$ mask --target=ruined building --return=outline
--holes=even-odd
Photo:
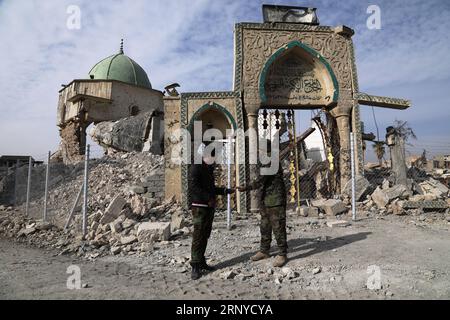
[[[147,123],[143,126],[142,135],[142,144],[151,143],[149,149],[154,153],[160,153],[162,137],[159,127],[163,117],[163,92],[153,89],[146,72],[133,60],[124,54],[122,44],[119,52],[102,60],[93,67],[89,73],[89,78],[73,80],[59,92],[59,98],[57,116],[57,124],[60,129],[61,140],[59,153],[59,157],[66,163],[72,163],[82,160],[85,151],[86,139],[86,128],[91,124],[118,120],[132,116],[149,115],[143,118]]]
[[[188,141],[176,134],[178,129],[192,130],[194,121],[201,120],[205,124],[203,131],[208,127],[217,128],[225,134],[228,128],[234,132],[251,128],[263,135],[259,126],[265,119],[264,110],[271,109],[292,116],[294,110],[317,110],[320,115],[317,120],[317,127],[321,132],[327,160],[337,191],[350,179],[350,131],[356,134],[356,165],[358,174],[363,172],[363,135],[360,118],[360,104],[387,108],[406,109],[411,105],[408,100],[368,95],[359,91],[353,40],[354,30],[345,26],[323,26],[319,24],[315,9],[283,6],[263,6],[264,23],[236,23],[234,33],[234,71],[233,88],[225,92],[195,92],[178,94],[173,89],[168,96],[152,88],[145,72],[138,64],[120,52],[99,62],[90,72],[90,79],[74,80],[61,91],[58,108],[58,124],[61,134],[61,157],[66,161],[76,161],[82,156],[85,142],[85,129],[89,124],[107,121],[114,121],[143,113],[150,113],[148,134],[142,136],[154,146],[159,145],[162,132],[156,124],[157,120],[164,118],[164,152],[166,159],[165,182],[165,194],[167,198],[174,197],[187,206],[189,197],[189,164],[173,164],[170,159],[173,150],[181,146],[187,147]],[[255,153],[258,147],[258,139],[251,136],[247,140],[242,135],[227,138],[234,155],[232,170],[232,185],[244,185],[259,174],[255,166],[248,164],[249,154]],[[258,210],[257,194],[237,192],[235,206],[238,211]]]

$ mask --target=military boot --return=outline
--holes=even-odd
[[[269,258],[271,257],[267,254],[260,251],[258,252],[254,255],[251,258],[252,261],[258,261]]]
[[[191,279],[194,280],[198,280],[201,276],[201,271],[200,264],[193,264],[192,266]]]
[[[216,269],[216,268],[207,264],[206,259],[204,259],[202,263],[200,265],[200,269],[202,270],[211,271],[215,271]]]
[[[273,264],[274,267],[280,267],[284,266],[287,262],[287,256],[285,255],[277,255]]]

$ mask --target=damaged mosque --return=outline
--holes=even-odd
[[[325,156],[320,159],[326,166],[316,166],[316,172],[325,171],[330,193],[339,193],[350,178],[350,132],[355,134],[356,173],[363,172],[363,144],[365,137],[360,118],[360,105],[399,109],[407,109],[411,104],[407,100],[369,95],[359,92],[353,40],[354,31],[346,26],[324,26],[319,24],[315,8],[264,5],[264,19],[262,23],[236,23],[234,30],[234,71],[233,88],[225,92],[200,92],[178,93],[176,84],[167,86],[164,92],[153,88],[146,72],[139,64],[125,54],[122,44],[118,52],[98,62],[90,71],[86,79],[75,79],[60,90],[57,114],[57,123],[61,139],[59,150],[53,159],[69,164],[83,161],[85,152],[87,129],[91,124],[95,125],[88,133],[108,152],[148,152],[165,155],[165,198],[174,197],[186,207],[189,202],[189,164],[171,164],[170,157],[174,149],[187,142],[175,134],[181,129],[192,130],[194,121],[204,121],[203,131],[210,127],[218,129],[223,133],[252,128],[261,136],[268,137],[272,129],[280,130],[280,146],[290,151],[281,154],[288,165],[284,169],[288,172],[292,197],[300,198],[302,188],[299,172],[305,164],[303,139],[314,130],[319,132]],[[259,174],[255,165],[249,165],[249,154],[258,150],[258,139],[251,136],[247,138],[236,136],[225,140],[234,157],[230,172],[232,184],[244,186]],[[252,192],[238,192],[233,198],[233,207],[239,212],[258,210],[257,196]],[[316,116],[311,120],[315,125],[309,132],[299,135],[295,128],[295,110],[314,110]]]

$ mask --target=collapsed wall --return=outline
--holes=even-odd
[[[148,112],[134,116],[121,119],[117,121],[106,121],[98,123],[94,126],[89,134],[100,146],[104,147],[106,151],[113,151],[132,152],[149,151],[155,154],[162,154],[162,148],[161,144],[163,140],[157,135],[161,135],[158,129],[159,121],[162,121],[162,115],[152,112]]]

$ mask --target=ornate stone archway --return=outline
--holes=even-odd
[[[338,81],[328,61],[319,53],[305,44],[299,41],[292,41],[276,51],[267,61],[261,71],[259,79],[259,95],[262,105],[278,106],[294,106],[298,108],[312,108],[329,107],[336,104],[339,98],[339,86]]]
[[[191,132],[191,128],[194,122],[201,114],[207,110],[215,110],[222,113],[228,120],[234,131],[244,130],[244,119],[241,99],[239,94],[235,92],[210,92],[208,93],[187,93],[181,95],[180,117],[181,123],[180,127]],[[246,184],[245,144],[243,135],[237,133],[235,147],[236,163],[236,180],[242,185]],[[182,202],[185,207],[189,207],[188,198],[189,186],[188,182],[189,176],[189,165],[183,164],[181,167]],[[239,212],[247,212],[247,195],[244,193],[239,193],[237,197],[237,208]]]

